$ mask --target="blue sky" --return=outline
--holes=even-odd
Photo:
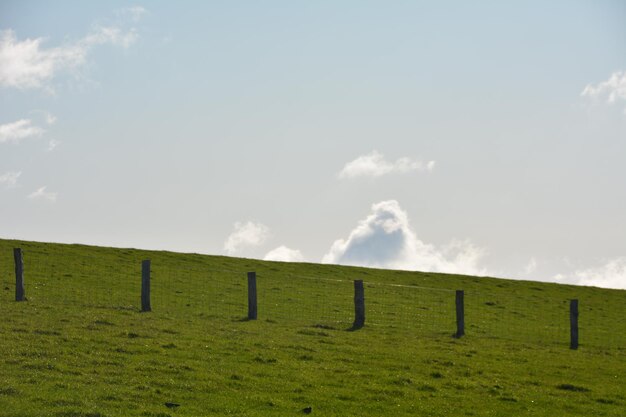
[[[342,263],[381,267],[465,273],[626,288],[626,24],[626,5],[623,1],[537,2],[303,2],[53,2],[1,1],[0,14],[0,237],[148,248],[284,260]]]

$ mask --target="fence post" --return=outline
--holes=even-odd
[[[15,301],[24,301],[25,299],[24,275],[23,264],[23,256],[21,248],[14,248],[15,275],[16,280],[15,297]]]
[[[150,291],[150,282],[151,264],[151,260],[142,260],[142,281],[141,290],[141,312],[151,312]]]
[[[363,327],[365,323],[365,307],[364,286],[362,280],[354,280],[354,295],[355,315],[355,319],[352,328],[355,329],[359,329]]]
[[[464,290],[456,290],[456,318],[457,330],[454,336],[457,338],[464,336]]]
[[[257,295],[256,276],[256,272],[248,272],[247,276],[248,278],[248,320],[257,320]]]
[[[570,302],[570,349],[577,350],[579,342],[578,321],[579,312],[578,305],[578,299],[571,299]]]

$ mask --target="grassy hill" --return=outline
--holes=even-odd
[[[623,416],[626,408],[626,291],[442,274],[380,270],[312,264],[290,264],[214,256],[0,240],[0,416],[146,416],[298,416],[308,407],[315,416]],[[353,279],[365,280],[366,326],[358,331],[349,331],[353,318]],[[23,248],[27,302],[14,302],[13,247]],[[139,312],[142,259],[152,260],[152,313]],[[247,321],[247,271],[257,271],[259,294],[259,320]],[[580,299],[580,349],[569,350],[569,299]],[[457,289],[465,290],[466,336],[455,340],[454,296]]]

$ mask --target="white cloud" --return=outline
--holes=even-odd
[[[554,277],[556,281],[578,285],[593,286],[607,288],[626,289],[626,257],[620,257],[609,260],[602,265],[590,268],[577,270],[570,274],[559,274]]]
[[[234,223],[234,231],[227,239],[224,244],[224,249],[229,255],[233,255],[239,252],[242,248],[259,246],[266,241],[270,234],[270,231],[268,227],[260,223],[256,223],[249,221],[245,223],[239,222]]]
[[[55,202],[58,194],[55,192],[46,192],[46,186],[43,186],[38,189],[32,193],[28,195],[28,198],[32,200],[47,200],[53,202]]]
[[[44,39],[40,38],[18,41],[13,30],[7,30],[0,33],[0,86],[20,88],[35,88],[42,87],[44,82],[52,78],[58,70],[74,67],[82,63],[87,52],[83,46],[77,44],[45,49],[41,48]]]
[[[10,188],[15,187],[17,183],[18,178],[21,176],[21,172],[7,172],[7,173],[0,175],[0,184],[3,184]]]
[[[375,150],[368,154],[360,156],[354,160],[346,164],[338,175],[341,179],[361,177],[379,177],[387,174],[396,173],[406,173],[414,171],[424,171],[431,172],[435,166],[435,161],[429,161],[425,163],[421,161],[411,159],[406,157],[400,158],[393,163],[386,160],[383,154]]]
[[[145,15],[146,15],[148,11],[143,7],[141,6],[134,6],[122,9],[117,13],[122,16],[129,15],[132,20],[132,21],[137,22]]]
[[[123,30],[122,28],[114,26],[96,26],[94,30],[79,42],[86,50],[95,45],[110,44],[127,48],[131,46],[138,38],[137,30],[134,28],[127,30]]]
[[[21,119],[14,122],[0,125],[0,143],[7,142],[12,142],[17,143],[26,138],[36,136],[41,136],[45,131],[40,127],[32,125],[32,121],[28,119]]]
[[[298,250],[291,249],[285,246],[280,246],[268,252],[265,256],[264,260],[274,261],[291,262],[303,262],[305,259],[301,252]]]
[[[479,267],[479,263],[484,255],[484,251],[465,240],[453,240],[448,244],[438,248],[419,240],[410,226],[407,214],[394,199],[372,205],[372,213],[359,223],[346,239],[340,239],[334,242],[329,252],[323,258],[321,262],[393,269],[413,270],[454,273],[476,275],[486,275],[486,269]]]
[[[537,271],[538,264],[535,258],[536,257],[531,257],[531,258],[528,263],[525,267],[524,270],[524,275],[528,275],[532,274]]]
[[[594,85],[590,84],[585,87],[581,94],[581,96],[589,98],[598,101],[602,101],[610,104],[614,104],[620,101],[626,102],[626,71],[616,71],[605,81],[603,81]]]
[[[51,152],[52,151],[57,147],[59,146],[61,142],[57,140],[53,139],[51,139],[48,144],[47,151]]]
[[[49,125],[53,125],[57,120],[56,116],[55,116],[48,112],[44,112],[45,119],[47,124]]]
[[[77,41],[60,46],[44,48],[45,38],[39,38],[18,40],[13,30],[0,31],[0,87],[10,87],[22,89],[35,88],[49,88],[47,83],[62,71],[74,69],[84,64],[88,54],[93,47],[98,45],[109,44],[126,48],[130,47],[139,37],[135,28],[125,29],[117,24],[108,26],[95,26],[93,30],[83,38]],[[139,16],[141,10],[133,8],[132,16]]]

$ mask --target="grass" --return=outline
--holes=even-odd
[[[0,240],[0,416],[108,417],[113,416],[297,416],[311,406],[311,415],[330,416],[566,416],[623,416],[626,405],[626,354],[625,291],[440,274],[378,270],[327,265],[278,263],[213,256]],[[352,279],[364,279],[366,296],[366,326],[358,331],[349,331],[353,316]],[[141,259],[152,259],[152,313],[139,312]],[[13,247],[23,248],[27,302],[14,302]],[[246,271],[257,271],[259,294],[259,320],[246,321]],[[569,350],[569,299],[580,299],[580,349]],[[466,336],[455,340],[454,296],[456,288],[465,290]]]

